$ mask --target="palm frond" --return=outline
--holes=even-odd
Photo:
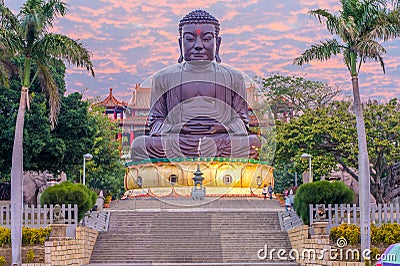
[[[16,27],[18,24],[18,20],[16,16],[11,12],[11,10],[2,3],[0,5],[0,17],[1,15],[0,21],[0,25],[2,29],[6,29],[13,30],[15,31]]]
[[[68,37],[60,34],[55,34],[49,33],[36,43],[33,50],[36,56],[46,55],[53,58],[61,60],[70,64],[74,65],[79,68],[85,68],[94,76],[93,66],[91,60],[91,53],[87,50],[83,44]]]
[[[42,2],[35,0],[28,0],[23,6],[19,13],[20,29],[20,35],[23,40],[27,43],[26,46],[28,47],[32,45],[41,32],[43,28],[43,24],[41,18],[40,11],[38,6],[34,6],[31,2]]]
[[[40,60],[35,60],[38,68],[38,77],[43,90],[48,96],[49,100],[49,106],[50,110],[49,119],[51,123],[51,128],[54,129],[61,106],[58,89],[49,68],[47,62]]]
[[[56,17],[64,16],[67,12],[68,11],[67,4],[65,3],[61,0],[51,0],[49,1],[43,5],[42,12],[43,19],[45,22],[45,26],[48,27],[52,27],[52,23]]]
[[[366,0],[368,1],[364,1],[360,2],[360,6],[359,15],[357,19],[357,26],[361,29],[368,29],[370,26],[375,24],[375,22],[374,22],[382,11],[385,10],[386,2],[386,0]]]
[[[369,34],[369,38],[382,40],[385,41],[391,39],[396,38],[400,36],[400,10],[396,10],[396,11],[391,12],[386,15],[382,14],[378,17],[377,18],[373,28],[369,31],[368,36]]]
[[[349,43],[354,43],[358,36],[359,36],[359,32],[357,28],[354,20],[353,17],[348,17],[350,18],[345,19],[341,16],[339,19],[339,27],[338,34],[344,42]]]
[[[338,19],[337,17],[326,10],[320,9],[315,9],[317,10],[313,10],[309,11],[309,13],[317,18],[321,24],[325,24],[324,23],[323,17],[326,21],[325,21],[328,31],[333,34],[337,34],[339,28]]]
[[[333,40],[328,40],[324,42],[320,42],[319,44],[313,44],[310,49],[307,49],[307,50],[303,52],[301,56],[295,59],[293,63],[298,65],[302,65],[311,61],[315,59],[320,61],[324,61],[329,59],[333,56],[339,54],[344,47],[338,43],[339,42],[335,39],[331,39]]]
[[[386,53],[386,49],[378,42],[374,40],[361,40],[355,47],[355,49],[357,53],[362,60],[362,62],[366,62],[367,58],[368,59],[381,63],[380,64],[385,74],[385,66],[383,60],[382,55]]]
[[[351,62],[350,55],[350,50],[348,49],[343,49],[343,60],[345,64],[349,71],[350,72],[351,72],[351,68],[350,66]]]
[[[23,46],[23,44],[21,40],[17,34],[13,31],[5,30],[2,28],[0,28],[0,58],[5,59],[9,59],[18,54],[21,50]]]

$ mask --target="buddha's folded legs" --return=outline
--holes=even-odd
[[[242,136],[238,136],[226,134],[218,134],[206,136],[197,136],[185,134],[170,134],[162,136],[143,136],[136,138],[132,144],[132,157],[134,161],[139,161],[151,158],[187,158],[206,157],[211,158],[215,157],[230,158],[247,158],[258,159],[258,151],[261,146],[260,140],[256,135]]]

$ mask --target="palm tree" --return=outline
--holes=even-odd
[[[384,0],[340,0],[342,10],[336,15],[330,13],[326,10],[318,9],[308,12],[318,18],[320,23],[325,23],[328,31],[337,38],[315,44],[301,54],[302,55],[294,60],[294,64],[302,65],[313,60],[325,61],[340,53],[343,54],[344,62],[348,69],[351,75],[354,99],[354,108],[356,120],[358,139],[359,159],[358,163],[360,188],[361,230],[361,250],[366,250],[370,248],[370,221],[369,217],[370,209],[370,203],[369,199],[370,191],[370,173],[365,128],[359,91],[358,73],[362,64],[368,60],[373,60],[379,62],[385,73],[385,67],[382,56],[386,51],[380,42],[390,39],[397,38],[400,34],[400,19],[399,0],[394,0],[391,4]]]
[[[11,36],[17,41],[12,43],[18,46],[11,46],[10,50],[15,50],[14,57],[21,57],[23,60],[23,64],[20,68],[20,75],[22,87],[19,107],[17,116],[12,156],[11,185],[11,191],[12,195],[11,202],[12,259],[12,264],[21,265],[22,223],[22,184],[23,162],[23,136],[24,118],[26,107],[29,106],[29,88],[31,83],[38,78],[43,90],[49,96],[50,116],[50,120],[53,129],[57,121],[57,117],[60,107],[59,95],[57,86],[50,71],[51,60],[57,59],[76,66],[86,68],[94,77],[93,66],[90,59],[91,53],[85,48],[83,44],[68,37],[63,35],[49,32],[53,22],[57,17],[64,16],[67,11],[67,6],[62,0],[26,0],[17,16],[14,15],[4,4],[0,3],[2,20],[1,29],[1,39],[4,39],[6,35]],[[36,73],[31,77],[31,68],[33,62],[37,68]]]

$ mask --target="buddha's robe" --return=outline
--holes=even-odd
[[[135,139],[132,145],[132,155],[134,162],[150,158],[178,158],[211,157],[238,158],[258,158],[257,149],[261,146],[257,136],[248,134],[248,109],[244,79],[240,72],[232,68],[209,61],[191,61],[175,65],[161,71],[154,75],[152,83],[151,102],[151,108],[148,119],[150,130],[150,136],[141,136]],[[216,133],[213,127],[218,124],[223,126]]]

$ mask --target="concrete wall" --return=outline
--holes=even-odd
[[[299,256],[297,256],[297,262],[303,265],[310,266],[308,265],[328,266],[360,266],[366,264],[359,262],[354,262],[343,260],[334,260],[330,257],[340,257],[340,251],[338,247],[332,246],[330,244],[328,236],[322,233],[323,229],[320,226],[321,231],[314,227],[314,231],[321,232],[318,234],[316,234],[310,238],[308,232],[308,225],[303,225],[292,229],[288,231],[288,233],[293,250],[299,251]],[[307,252],[312,250],[317,255],[315,256]],[[345,247],[341,256],[345,257],[346,252]],[[334,250],[337,249],[337,252]]]
[[[93,229],[84,227],[76,227],[76,239],[66,239],[47,241],[45,243],[45,263],[41,263],[23,264],[25,266],[45,266],[66,265],[75,266],[84,265],[89,263],[92,251],[98,235],[97,231]]]
[[[84,227],[76,227],[76,239],[68,240],[57,240],[49,241],[45,242],[45,266],[56,265],[83,265],[89,263],[90,257],[95,243],[97,238],[98,232],[92,229]]]

